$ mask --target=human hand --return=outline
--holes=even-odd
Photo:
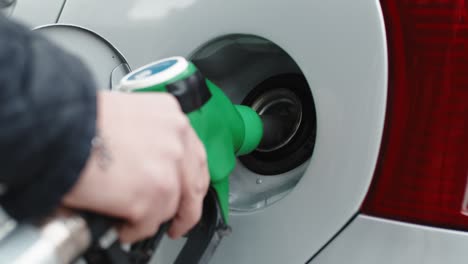
[[[65,206],[93,211],[125,220],[125,224],[118,226],[121,242],[133,242],[154,235],[162,223],[173,219],[171,227],[168,233],[171,238],[178,238],[190,230],[199,220],[201,216],[203,200],[209,185],[209,176],[205,150],[175,98],[167,93],[140,93],[130,94],[106,92],[98,92],[98,117],[97,124],[100,136],[84,170],[79,180],[72,190],[63,199]]]

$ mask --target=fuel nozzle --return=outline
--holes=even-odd
[[[234,169],[236,162],[236,156],[248,154],[257,148],[263,136],[263,126],[261,118],[251,107],[239,105],[234,105],[219,87],[202,75],[194,64],[181,57],[175,57],[155,62],[143,67],[124,77],[121,83],[120,90],[131,92],[169,92],[178,99],[182,109],[187,115],[193,128],[205,146],[210,177],[210,190],[205,198],[202,217],[199,224],[189,233],[186,243],[174,263],[207,263],[223,236],[229,233],[229,177]],[[143,242],[142,246],[149,243]]]
[[[203,76],[194,64],[181,57],[174,57],[158,61],[138,69],[125,77],[121,82],[120,90],[131,92],[169,92],[177,98],[183,110],[189,118],[192,126],[205,146],[211,180],[211,186],[216,191],[224,220],[228,223],[229,207],[229,176],[235,167],[236,156],[248,154],[256,149],[260,142],[263,135],[263,124],[259,116],[250,106],[234,105],[219,87]]]

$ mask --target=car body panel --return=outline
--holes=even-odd
[[[56,23],[60,15],[62,9],[65,3],[65,0],[39,0],[41,1],[33,0],[16,0],[15,6],[12,12],[12,17],[19,20],[33,28],[39,26],[47,24]]]
[[[465,263],[468,261],[468,234],[463,232],[417,225],[361,215],[355,219],[319,254],[309,263],[316,264],[353,263],[366,264],[438,264],[442,263],[446,264]]]
[[[132,69],[155,60],[174,55],[190,56],[195,50],[213,39],[229,34],[248,34],[263,37],[282,47],[298,64],[308,81],[315,99],[317,111],[317,141],[313,156],[301,181],[287,197],[269,207],[252,213],[232,214],[231,223],[234,233],[224,240],[216,254],[213,263],[304,263],[318,250],[357,212],[369,186],[377,160],[384,120],[387,90],[387,61],[385,31],[382,15],[378,1],[372,0],[347,1],[343,0],[323,1],[237,1],[191,0],[157,1],[152,0],[122,1],[68,0],[59,22],[84,27],[96,32],[122,52]],[[167,259],[162,253],[160,260]]]

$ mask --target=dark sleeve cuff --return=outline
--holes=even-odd
[[[38,176],[32,181],[18,188],[12,188],[2,197],[1,202],[3,208],[10,216],[19,221],[35,221],[51,213],[60,203],[64,195],[72,188],[79,178],[81,173],[85,166],[91,151],[91,143],[95,133],[95,122],[92,118],[96,115],[93,110],[95,105],[95,98],[91,97],[81,101],[78,105],[74,106],[70,105],[68,110],[69,114],[62,115],[64,120],[58,122],[66,122],[67,124],[62,133],[60,140],[51,144],[50,148],[54,150],[44,154],[43,159],[48,161],[44,169],[44,174]],[[47,125],[36,127],[39,129],[47,129]],[[28,166],[28,164],[23,164],[23,166]]]
[[[63,197],[75,184],[85,166],[91,151],[91,144],[96,132],[96,89],[93,78],[81,61],[43,38],[19,25],[5,21],[0,21],[6,23],[2,30],[9,38],[5,42],[5,63],[9,66],[3,69],[10,69],[10,73],[2,80],[8,89],[2,95],[4,104],[0,109],[1,124],[7,128],[0,132],[1,158],[3,163],[0,181],[6,183],[6,192],[0,196],[0,205],[9,215],[19,221],[34,220],[50,214],[60,203]]]

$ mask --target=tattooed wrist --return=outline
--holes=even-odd
[[[93,139],[91,143],[92,147],[92,154],[96,159],[98,165],[100,169],[105,170],[109,167],[109,165],[112,161],[112,156],[107,143],[103,136],[97,131],[96,135]]]

